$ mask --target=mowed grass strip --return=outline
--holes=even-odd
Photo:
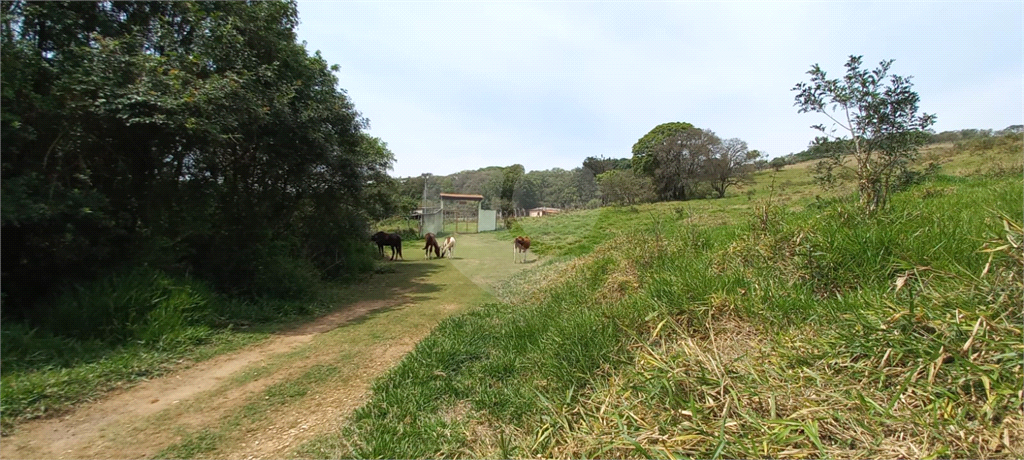
[[[218,417],[211,425],[198,427],[188,426],[177,427],[180,439],[159,452],[154,458],[213,458],[233,455],[247,450],[243,444],[254,442],[283,441],[272,437],[251,440],[251,434],[265,432],[291,418],[302,418],[304,410],[312,414],[317,411],[306,408],[314,399],[335,400],[333,394],[341,389],[345,397],[358,398],[376,372],[384,371],[373,364],[382,360],[381,353],[394,346],[396,341],[402,342],[424,336],[444,317],[462,312],[495,298],[456,270],[448,260],[411,259],[406,262],[389,262],[390,272],[378,276],[377,286],[387,291],[397,288],[403,301],[313,338],[312,342],[284,355],[275,357],[264,365],[251,369],[232,381],[234,385],[245,385],[250,378],[273,378],[278,373],[289,374],[246,399],[246,403]],[[383,295],[366,292],[364,297],[373,298]]]
[[[997,174],[970,178],[939,176],[894,196],[889,209],[869,217],[860,212],[849,197],[751,199],[747,205],[720,199],[711,204],[665,203],[519,221],[538,243],[538,252],[569,257],[593,244],[591,253],[547,266],[545,289],[505,303],[496,303],[444,322],[397,367],[374,384],[374,397],[341,433],[316,438],[297,452],[308,457],[810,457],[949,457],[1016,458],[1022,455],[1022,294],[1020,245],[1024,203],[1018,177]],[[719,226],[701,226],[701,206],[732,203]],[[562,235],[565,246],[541,243]],[[595,223],[558,229],[559,220],[574,224]]]

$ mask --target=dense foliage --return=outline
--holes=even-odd
[[[713,196],[723,198],[727,188],[749,182],[750,176],[756,169],[755,161],[761,157],[761,151],[749,150],[745,142],[739,139],[722,139],[710,130],[696,128],[688,123],[675,122],[658,125],[634,144],[632,163],[634,171],[640,176],[650,178],[658,196],[664,200],[683,200]]]
[[[655,201],[654,188],[649,178],[642,176],[638,176],[630,169],[620,170],[614,169],[603,173],[596,177],[600,188],[603,204],[613,203],[623,205],[630,205]]]
[[[367,123],[338,86],[333,70],[318,53],[311,55],[296,41],[297,11],[295,2],[4,2],[2,14],[2,221],[4,317],[41,323],[58,311],[57,293],[142,264],[176,276],[199,276],[219,291],[261,297],[298,297],[322,277],[336,277],[368,269],[372,264],[365,239],[367,220],[394,212],[393,186],[386,174],[394,158],[383,142],[362,133]]]

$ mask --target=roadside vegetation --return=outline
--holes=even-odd
[[[314,293],[297,300],[246,300],[219,295],[201,283],[169,277],[157,271],[141,269],[124,276],[113,276],[66,295],[61,304],[80,309],[67,312],[63,317],[70,318],[59,327],[31,327],[19,322],[3,321],[0,355],[3,359],[3,372],[0,385],[3,430],[8,433],[21,420],[62,414],[76,404],[96,399],[111,390],[125,387],[166,373],[185,363],[202,361],[266,339],[275,332],[312,319],[329,311],[353,296],[348,287],[319,283]],[[104,316],[80,306],[88,304],[105,306]],[[111,335],[79,336],[78,332],[93,331],[95,327]]]
[[[297,9],[294,2],[223,3],[39,2],[12,1],[0,7],[2,78],[2,267],[2,426],[5,432],[15,420],[56,412],[117,386],[161,373],[179,359],[195,359],[256,340],[274,326],[325,311],[332,303],[332,284],[351,282],[374,270],[374,248],[365,240],[370,221],[396,213],[389,192],[398,186],[386,173],[394,158],[384,142],[365,134],[366,121],[339,87],[331,65],[296,41]]]
[[[1024,454],[1022,290],[1024,223],[1019,137],[1015,149],[1000,150],[984,145],[926,150],[941,168],[892,196],[886,208],[867,214],[849,189],[821,196],[811,184],[760,173],[751,195],[740,194],[721,200],[608,208],[519,221],[510,233],[526,232],[552,261],[503,287],[503,301],[442,322],[402,363],[376,382],[373,397],[340,433],[308,442],[297,454],[315,457],[614,457],[618,458],[743,457],[912,457],[1017,458]],[[992,160],[981,174],[949,175],[970,169],[978,156]],[[807,179],[807,168],[792,168]]]

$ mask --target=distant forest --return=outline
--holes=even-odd
[[[438,206],[439,193],[479,194],[484,196],[483,207],[487,209],[528,209],[538,207],[551,207],[569,209],[598,207],[602,205],[597,176],[612,170],[629,170],[632,164],[628,158],[615,159],[588,157],[581,166],[570,170],[555,168],[547,170],[526,172],[522,165],[517,164],[506,167],[495,166],[441,176],[430,175],[399,178],[399,191],[403,208],[407,211],[423,206],[431,207]]]
[[[464,171],[442,176],[430,175],[398,178],[400,210],[406,213],[421,206],[438,207],[439,193],[479,194],[484,196],[483,208],[504,210],[549,207],[568,209],[588,209],[619,202],[607,185],[602,187],[601,175],[611,171],[632,171],[632,162],[630,158],[587,157],[580,167],[569,170],[558,168],[525,172],[525,168],[518,164],[506,167],[496,166]],[[1024,125],[1013,125],[1001,130],[983,129],[968,129],[931,134],[929,142],[933,144],[964,141],[1022,134]],[[769,160],[758,157],[748,164],[755,171],[823,158],[830,152],[824,147],[812,145],[808,149]],[[699,189],[696,198],[713,197],[713,189]],[[646,201],[654,201],[656,196],[648,196]]]

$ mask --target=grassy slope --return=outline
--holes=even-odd
[[[971,152],[936,149],[925,153],[949,172],[994,173],[967,178],[941,176],[894,197],[890,208],[876,217],[862,217],[846,198],[816,197],[804,165],[795,165],[774,176],[761,174],[754,193],[718,200],[603,209],[542,219],[523,219],[515,233],[527,233],[536,241],[535,250],[554,261],[505,287],[506,299],[444,322],[399,365],[374,385],[374,397],[341,432],[304,445],[299,456],[412,457],[806,457],[1019,457],[1024,453],[1022,404],[1021,255],[1019,244],[1023,217],[1018,145],[1016,150]]]

